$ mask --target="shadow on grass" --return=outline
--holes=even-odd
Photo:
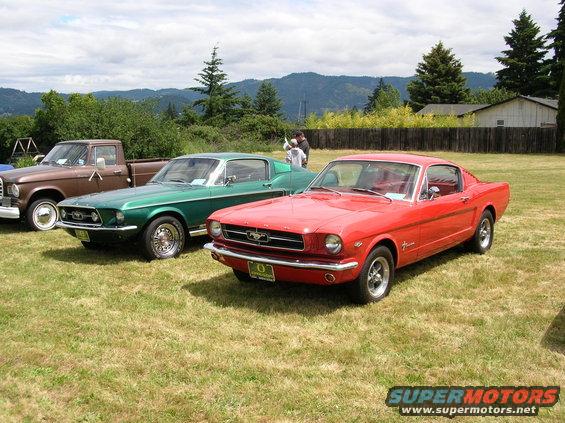
[[[141,252],[140,246],[137,243],[131,242],[126,243],[108,245],[101,249],[91,250],[86,249],[78,242],[75,247],[49,250],[42,252],[43,257],[67,263],[80,263],[106,265],[129,261],[148,262]],[[201,236],[190,240],[182,254],[188,254],[200,250],[204,244],[208,241],[207,237]]]
[[[230,273],[205,280],[187,284],[181,287],[195,296],[203,298],[219,307],[244,307],[262,313],[297,313],[302,315],[311,316],[327,314],[345,306],[357,306],[351,302],[346,285],[324,286],[287,282],[272,283],[262,281],[240,282]],[[464,249],[456,247],[418,263],[399,269],[396,274],[396,278],[390,295],[394,295],[394,286],[411,280],[414,276],[425,272],[439,265],[460,257]]]
[[[31,230],[25,223],[20,220],[16,219],[4,219],[0,218],[0,234],[9,234],[16,233],[31,232]]]
[[[541,345],[548,349],[565,355],[565,305],[556,316],[550,325],[547,329],[541,342]]]

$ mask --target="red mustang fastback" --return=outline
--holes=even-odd
[[[494,224],[503,214],[509,202],[509,184],[482,182],[458,165],[437,158],[408,154],[364,154],[343,157],[329,163],[302,194],[245,204],[216,211],[207,220],[208,232],[214,241],[205,245],[215,259],[232,268],[235,275],[240,280],[260,279],[322,284],[349,283],[352,299],[360,304],[378,301],[388,294],[396,269],[425,258],[461,243],[478,253],[485,253],[493,242]]]

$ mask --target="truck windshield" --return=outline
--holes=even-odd
[[[179,158],[171,161],[165,166],[151,179],[150,183],[183,183],[193,185],[206,185],[211,175],[218,165],[219,161],[215,159],[205,158]]]
[[[73,166],[81,166],[86,163],[87,155],[87,146],[83,144],[58,144],[48,153],[42,161],[41,164],[48,165]]]
[[[315,179],[309,186],[309,190],[322,189],[339,193],[346,193],[386,197],[390,200],[400,200],[411,201],[419,172],[419,166],[403,163],[380,161],[364,161],[344,160],[330,163]]]

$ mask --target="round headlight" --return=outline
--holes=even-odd
[[[19,188],[16,184],[12,184],[14,185],[11,185],[11,192],[14,197],[18,198],[20,194],[20,192]]]
[[[99,217],[97,213],[96,212],[92,212],[91,214],[91,218],[93,222],[97,222],[99,219]]]
[[[341,238],[337,235],[330,234],[332,235],[327,235],[325,239],[325,246],[328,251],[333,254],[336,254],[340,252],[342,248],[342,242]]]
[[[209,229],[211,236],[216,237],[220,236],[222,232],[222,230],[221,225],[219,221],[211,221],[209,225]]]
[[[123,223],[125,219],[123,212],[119,211],[117,211],[115,212],[116,222],[119,224]]]

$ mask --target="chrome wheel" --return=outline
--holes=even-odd
[[[375,297],[379,297],[383,295],[386,291],[389,283],[390,275],[390,267],[388,261],[383,257],[377,257],[371,264],[368,271],[367,276],[367,287],[369,292],[371,296]]]
[[[36,205],[32,213],[33,223],[37,229],[43,231],[48,230],[53,228],[58,217],[58,213],[56,207],[53,203],[49,202],[43,202]]]
[[[490,221],[488,218],[484,218],[481,222],[480,224],[479,231],[479,243],[482,248],[487,249],[490,244],[492,232],[492,226]]]
[[[162,223],[154,231],[151,237],[151,245],[155,255],[161,258],[172,257],[178,252],[181,244],[181,233],[172,223]]]

